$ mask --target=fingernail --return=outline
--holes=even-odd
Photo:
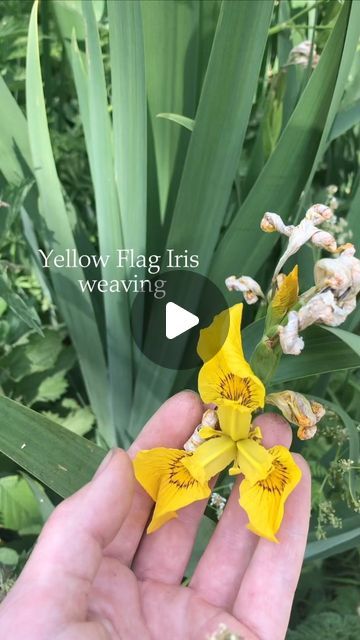
[[[117,450],[116,448],[112,448],[103,459],[93,477],[93,481],[94,480],[103,473],[103,472],[108,466],[115,454]]]

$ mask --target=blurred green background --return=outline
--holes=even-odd
[[[255,276],[266,290],[283,245],[276,234],[262,234],[258,226],[265,211],[275,211],[288,221],[297,222],[311,203],[329,203],[336,217],[330,229],[340,243],[360,241],[360,0],[224,0],[121,0],[42,0],[38,7],[30,0],[0,0],[0,505],[0,594],[6,593],[23,564],[42,525],[57,502],[88,480],[109,445],[128,445],[152,412],[176,390],[196,386],[196,372],[176,373],[151,364],[137,352],[130,333],[131,296],[79,293],[78,278],[99,278],[99,269],[43,270],[37,249],[107,254],[121,247],[148,254],[163,254],[166,247],[200,255],[200,272],[210,277],[226,294],[229,304],[239,301],[237,295],[225,292],[224,278],[233,273]],[[288,633],[289,639],[358,638],[360,630],[359,552],[360,530],[359,474],[360,368],[360,310],[356,310],[338,334],[319,329],[309,334],[305,355],[286,360],[272,388],[293,388],[320,398],[328,410],[313,441],[294,445],[308,459],[313,475],[313,510],[307,554]],[[297,256],[302,290],[312,285],[313,263],[321,254],[306,245]],[[208,506],[186,579],[217,521],[216,506]],[[257,312],[250,306],[245,315],[244,347],[251,352],[251,326]],[[130,277],[110,267],[102,270],[102,278]],[[219,493],[226,498],[231,487],[222,483]]]

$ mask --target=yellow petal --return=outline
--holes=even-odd
[[[268,451],[272,458],[273,467],[267,478],[253,482],[247,479],[243,480],[240,486],[240,504],[247,513],[249,520],[248,528],[258,535],[277,542],[276,535],[283,517],[285,501],[301,479],[301,472],[295,463],[289,451],[284,446],[276,446]]]
[[[222,433],[219,429],[215,429],[211,427],[201,427],[199,430],[199,436],[204,440],[215,437],[219,437],[223,434]]]
[[[243,304],[237,304],[215,316],[211,324],[200,332],[200,336],[197,347],[197,351],[203,362],[209,361],[229,340],[241,357],[244,358],[242,348],[240,331],[242,316]]]
[[[148,528],[148,533],[154,531],[172,518],[177,516],[176,511],[198,500],[208,498],[211,492],[207,482],[200,484],[189,472],[183,463],[195,454],[183,450],[159,448],[146,451],[140,451],[134,459],[133,464],[136,478],[143,487],[156,502],[152,520]]]
[[[290,274],[286,275],[283,279],[272,300],[269,306],[267,324],[267,326],[272,326],[279,323],[293,307],[297,301],[299,292],[298,273],[298,266],[296,265]]]
[[[246,407],[232,404],[225,405],[220,405],[217,410],[221,431],[227,435],[235,441],[242,439],[247,438],[250,430],[252,413],[251,415],[251,410]]]
[[[198,385],[200,394],[204,402],[218,404],[241,405],[253,410],[264,405],[265,390],[263,384],[255,375],[244,357],[242,346],[240,329],[243,305],[237,304],[217,316],[209,327],[201,331],[200,339],[198,345],[198,353],[205,362],[199,373]],[[229,324],[225,342],[224,338],[227,321]]]
[[[229,465],[234,459],[236,455],[236,445],[231,439],[225,436],[221,436],[206,441],[197,448],[192,457],[183,460],[183,464],[188,470],[192,477],[203,484],[213,477]]]
[[[200,370],[198,380],[198,387],[202,400],[206,403],[214,403],[218,406],[225,405],[232,406],[236,405],[246,407],[252,411],[264,405],[265,390],[263,385],[259,379],[253,374],[249,365],[244,361],[235,362],[236,358],[234,354],[230,362],[223,357],[223,354],[219,353],[216,357],[203,365]]]
[[[173,460],[180,455],[182,456],[186,453],[182,450],[162,448],[153,448],[155,449],[139,451],[133,461],[133,465],[135,476],[138,481],[155,502],[159,489],[162,476],[167,473]]]
[[[265,479],[269,474],[273,462],[271,454],[259,443],[252,439],[251,439],[237,441],[237,464],[241,471],[249,482],[254,482]]]

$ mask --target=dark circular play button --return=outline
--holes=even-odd
[[[201,329],[210,325],[216,315],[228,309],[226,301],[221,291],[208,278],[187,269],[165,270],[153,277],[143,280],[142,289],[136,296],[131,311],[132,332],[136,343],[145,356],[158,365],[171,369],[192,369],[202,364],[196,349]],[[226,312],[221,330],[221,335],[210,349],[209,357],[213,357],[222,345],[228,333],[229,315]]]

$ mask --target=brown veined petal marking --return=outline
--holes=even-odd
[[[174,485],[180,489],[188,489],[194,485],[194,484],[198,484],[196,479],[191,476],[187,468],[183,466],[182,460],[187,457],[190,457],[194,454],[191,452],[185,452],[181,451],[178,455],[174,457],[169,466],[169,473],[168,480],[169,484]]]
[[[258,481],[257,484],[265,491],[273,493],[282,494],[286,485],[288,484],[290,477],[289,469],[283,464],[279,458],[274,458],[272,462],[272,469],[268,476],[263,480]]]
[[[225,399],[236,402],[254,411],[259,405],[257,387],[253,380],[249,377],[240,377],[231,372],[221,372],[219,380],[219,384],[218,384],[220,396]]]

